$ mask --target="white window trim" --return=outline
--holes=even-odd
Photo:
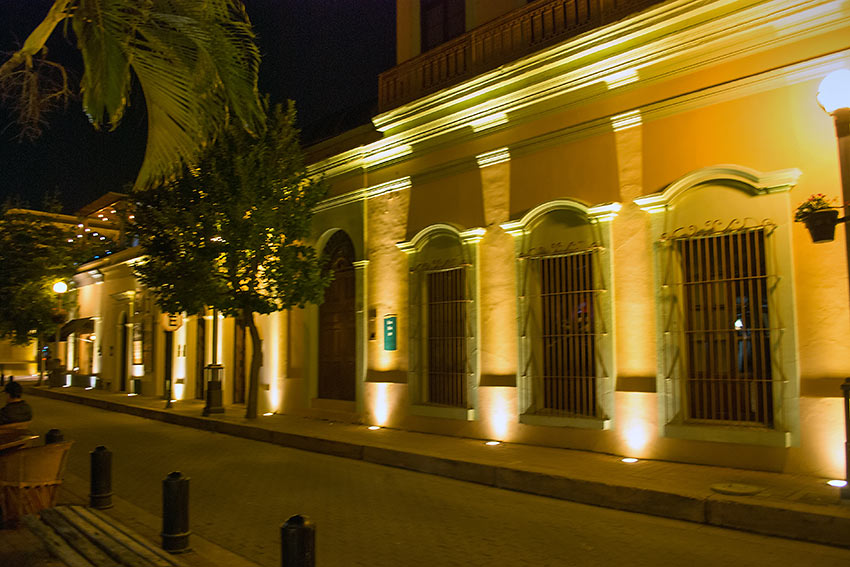
[[[547,202],[531,210],[520,219],[504,223],[500,226],[514,237],[517,280],[517,317],[518,363],[517,371],[518,399],[533,399],[533,378],[528,372],[531,350],[529,338],[523,324],[527,317],[529,308],[523,292],[525,254],[529,246],[530,238],[536,224],[549,212],[560,210],[572,210],[584,216],[597,233],[598,242],[601,248],[598,252],[598,273],[608,289],[599,295],[599,309],[606,332],[599,335],[597,348],[609,375],[597,377],[597,398],[603,414],[598,418],[573,417],[540,415],[518,405],[518,421],[523,424],[586,429],[605,430],[610,429],[614,415],[614,387],[616,380],[615,339],[613,331],[615,322],[611,289],[613,282],[613,272],[610,252],[612,239],[611,224],[621,207],[620,203],[608,203],[590,207],[576,201],[564,199]]]
[[[771,351],[777,349],[786,355],[776,365],[775,381],[780,387],[780,392],[774,394],[774,423],[772,428],[756,426],[681,422],[678,417],[680,409],[671,383],[662,364],[665,359],[663,273],[658,265],[659,251],[654,251],[655,263],[657,371],[658,410],[660,434],[672,438],[777,447],[798,446],[800,438],[798,354],[794,302],[792,244],[790,231],[791,219],[791,208],[786,195],[785,217],[776,219],[777,226],[770,245],[771,251],[777,258],[774,266],[769,266],[768,271],[779,276],[774,293],[778,313],[770,312],[771,321],[778,317],[782,322],[783,331],[771,335]],[[685,175],[660,192],[635,199],[635,203],[643,210],[651,214],[651,236],[653,244],[658,243],[665,231],[671,228],[666,222],[667,214],[686,193],[707,185],[731,187],[754,197],[770,196],[779,193],[787,194],[796,184],[801,174],[799,169],[785,169],[766,173],[734,164],[723,164],[696,170]]]
[[[479,278],[478,244],[486,233],[484,228],[474,228],[461,231],[452,225],[440,223],[425,227],[409,241],[398,243],[397,247],[408,255],[409,270],[409,311],[408,315],[410,323],[409,342],[410,361],[408,371],[411,406],[410,410],[411,414],[420,416],[471,421],[477,420],[477,395],[480,372],[480,354],[477,341],[480,335],[480,320],[478,316]],[[415,302],[415,286],[422,286],[420,270],[414,269],[418,262],[420,253],[432,238],[447,235],[457,238],[469,263],[466,274],[468,279],[467,288],[472,291],[468,304],[470,335],[467,340],[467,358],[470,370],[467,376],[467,408],[443,407],[421,403],[421,390],[424,379],[422,361],[423,351],[420,328],[418,333],[413,332],[412,325],[421,325],[421,302]]]

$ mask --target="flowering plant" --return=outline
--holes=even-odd
[[[797,207],[794,218],[795,222],[803,222],[812,213],[816,211],[837,208],[833,203],[837,200],[834,198],[829,198],[824,194],[820,193],[811,195],[808,199],[803,202]]]

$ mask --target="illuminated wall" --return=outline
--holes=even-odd
[[[516,366],[516,338],[503,330],[509,329],[516,324],[516,287],[514,270],[504,268],[513,265],[513,238],[499,226],[509,220],[511,167],[509,154],[505,151],[496,163],[483,163],[479,160],[485,225],[487,230],[479,245],[480,269],[480,297],[481,339],[481,384],[504,381],[515,382]]]
[[[192,398],[192,394],[188,387],[187,346],[187,335],[188,326],[185,317],[183,323],[178,330],[173,332],[173,357],[172,376],[173,380],[172,391],[172,399],[177,400],[183,400]]]
[[[262,382],[264,386],[261,388],[259,408],[259,413],[275,413],[281,411],[282,407],[283,385],[285,367],[286,313],[278,312],[263,317],[264,359]]]
[[[137,255],[135,250],[126,250],[83,266],[75,278],[78,286],[78,312],[80,317],[92,317],[94,321],[94,333],[92,353],[92,370],[97,377],[96,387],[114,391],[131,391],[131,378],[144,376],[143,364],[133,365],[133,330],[132,325],[135,309],[136,280],[132,275],[131,263]]]
[[[615,222],[613,253],[616,268],[614,272],[614,294],[616,298],[616,320],[618,379],[622,382],[633,378],[654,379],[656,369],[655,320],[653,277],[652,245],[647,216],[633,201],[645,193],[643,182],[643,133],[639,119],[624,124],[612,118],[620,191],[619,202],[623,203]]]
[[[366,351],[366,379],[363,390],[364,422],[379,425],[398,425],[406,407],[408,372],[408,267],[406,255],[396,247],[397,243],[405,240],[410,206],[410,188],[369,199],[367,203],[367,256],[369,260],[367,271],[367,282],[368,295],[366,300],[368,345]],[[396,315],[395,350],[389,350],[390,346],[385,343],[384,325],[387,318]]]
[[[409,405],[416,402],[403,375],[365,384],[365,421],[449,434],[604,451],[627,455],[780,470],[802,468],[807,454],[811,470],[833,475],[838,438],[826,433],[837,418],[835,378],[846,372],[848,306],[841,234],[830,248],[812,245],[802,227],[789,219],[794,204],[814,192],[839,193],[838,170],[831,121],[814,103],[817,80],[835,65],[849,65],[845,8],[834,4],[785,2],[786,18],[774,21],[757,6],[719,5],[715,12],[694,13],[687,30],[667,19],[663,50],[652,35],[626,35],[649,21],[661,22],[666,6],[657,5],[613,28],[533,54],[501,73],[486,74],[377,116],[373,121],[385,138],[373,150],[400,149],[383,163],[369,165],[370,176],[410,176],[410,201],[393,206],[389,199],[371,200],[367,217],[370,304],[375,304],[376,337],[367,350],[371,378],[410,365],[405,353],[383,351],[379,324],[385,312],[399,313],[399,335],[409,334],[404,285],[408,278],[392,246],[435,224],[486,228],[479,245],[480,368],[474,420],[448,420],[416,413]],[[773,307],[784,343],[775,363],[780,382],[778,432],[773,441],[682,435],[670,426],[678,418],[664,376],[656,242],[666,230],[720,219],[759,222],[768,217],[778,225],[778,256],[772,259],[783,281],[782,304]],[[522,328],[516,331],[522,292],[517,283],[513,239],[505,229],[535,209],[565,199],[588,208],[619,202],[615,218],[608,219],[611,285],[605,290],[612,307],[610,389],[607,423],[598,429],[547,426],[521,420]],[[701,201],[665,201],[666,212],[658,216],[646,200],[705,171],[727,168],[756,173],[754,180],[727,180],[731,193],[710,193]],[[399,62],[415,56],[416,9],[412,3],[400,3],[399,38]],[[768,179],[792,170],[802,172],[779,191]],[[767,196],[751,198],[731,187],[749,184]],[[468,14],[483,14],[481,3],[467,2]],[[700,186],[712,183],[707,176],[694,182]],[[823,22],[821,37],[810,32]],[[700,47],[694,49],[694,34],[701,35]]]
[[[367,224],[368,228],[367,255],[369,259],[368,274],[368,286],[369,294],[367,305],[370,315],[375,317],[374,339],[370,336],[368,351],[369,381],[401,380],[407,369],[407,318],[402,316],[398,318],[396,350],[386,350],[384,345],[383,322],[387,315],[406,313],[408,300],[407,277],[407,257],[396,247],[396,243],[406,240],[410,202],[410,189],[405,189],[370,199],[367,204]]]
[[[0,341],[0,359],[9,362],[3,365],[3,371],[6,376],[11,375],[22,374],[26,375],[35,374],[38,370],[35,362],[37,354],[36,351],[37,345],[33,344],[22,346],[14,345],[7,341]]]

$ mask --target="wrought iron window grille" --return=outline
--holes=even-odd
[[[526,317],[521,330],[529,352],[523,372],[531,380],[530,399],[525,404],[533,414],[565,417],[602,418],[599,388],[600,380],[607,374],[597,342],[605,328],[603,319],[600,315],[598,296],[603,289],[598,267],[600,246],[582,247],[577,242],[565,247],[558,244],[549,247],[536,249],[522,257],[529,272],[524,279],[525,288],[520,296],[526,307]],[[544,249],[550,254],[540,254]]]
[[[775,376],[780,366],[774,362],[778,356],[776,336],[782,329],[777,319],[771,282],[778,278],[769,272],[770,238],[777,226],[770,219],[758,223],[747,219],[728,223],[708,222],[702,227],[683,227],[663,236],[660,242],[665,252],[662,289],[667,290],[664,317],[665,382],[674,402],[675,422],[773,427],[776,391],[781,385],[781,376]]]

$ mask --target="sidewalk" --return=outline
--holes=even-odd
[[[655,461],[624,464],[615,456],[588,452],[513,444],[486,447],[482,441],[389,429],[369,430],[365,426],[282,415],[245,420],[242,408],[227,408],[226,413],[202,418],[203,401],[181,400],[166,411],[164,400],[74,388],[28,387],[27,393],[191,427],[300,449],[408,469],[501,488],[605,507],[850,548],[850,506],[839,502],[838,489],[827,486],[822,478]]]

